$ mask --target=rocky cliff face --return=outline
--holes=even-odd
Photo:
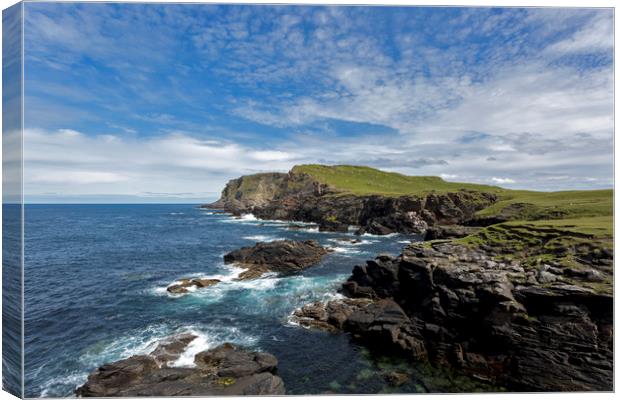
[[[224,209],[235,214],[251,213],[262,219],[296,220],[319,223],[321,230],[338,231],[346,231],[349,225],[361,226],[359,233],[386,234],[394,232],[420,234],[425,233],[428,227],[438,224],[465,224],[474,217],[475,212],[488,206],[497,200],[496,194],[470,191],[437,194],[433,193],[423,196],[409,196],[391,197],[375,195],[359,196],[340,193],[335,189],[317,182],[309,175],[291,172],[287,174],[268,173],[246,176],[232,180],[227,184],[220,199],[216,202],[202,207]]]
[[[612,251],[599,243],[598,251],[585,251],[596,257],[587,257],[579,247],[569,246],[553,251],[573,253],[579,261],[571,266],[559,262],[530,264],[529,254],[542,258],[541,247],[528,249],[524,254],[503,253],[502,249],[471,246],[453,240],[409,245],[400,257],[380,256],[363,266],[357,266],[341,291],[350,298],[323,303],[310,304],[294,313],[300,325],[351,332],[365,342],[382,349],[392,349],[415,358],[454,368],[475,378],[504,386],[512,390],[541,391],[608,391],[613,389],[613,297],[611,289]]]

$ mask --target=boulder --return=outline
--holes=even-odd
[[[220,282],[218,279],[202,278],[191,279],[187,278],[183,278],[168,286],[167,289],[168,292],[174,294],[184,294],[189,292],[189,288],[205,288],[216,284]]]
[[[261,242],[251,247],[244,247],[224,255],[224,259],[225,263],[234,263],[248,270],[239,276],[240,279],[249,279],[258,277],[266,272],[276,272],[282,274],[296,273],[306,268],[319,262],[323,256],[331,250],[321,246],[316,240],[299,241],[285,240],[279,240],[281,241]]]

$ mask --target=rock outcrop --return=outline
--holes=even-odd
[[[425,240],[450,239],[457,238],[461,238],[469,235],[476,232],[480,229],[479,227],[456,225],[436,225],[429,227],[426,231]]]
[[[178,358],[185,348],[196,336],[186,334],[171,338],[163,343],[149,355],[138,355],[101,366],[89,376],[87,382],[76,390],[77,397],[87,397],[194,396],[282,395],[286,393],[282,379],[276,375],[278,360],[270,353],[250,352],[228,343],[219,346],[213,349],[201,352],[195,355],[195,367],[173,367],[169,364]]]
[[[306,268],[319,262],[323,256],[327,254],[330,250],[322,246],[315,240],[299,241],[283,240],[268,242],[260,242],[251,247],[244,247],[224,255],[224,263],[233,263],[247,270],[239,275],[238,279],[250,279],[258,277],[267,272],[275,272],[281,274],[289,274],[298,272]]]
[[[175,282],[167,287],[167,292],[174,294],[180,294],[189,293],[190,289],[197,288],[205,288],[221,282],[217,279],[205,279],[197,278],[191,279],[187,278],[183,278]]]
[[[558,242],[571,244],[550,246],[548,236],[538,248],[532,244],[520,252],[511,247],[473,245],[464,241],[441,241],[411,244],[399,257],[382,256],[354,268],[352,275],[341,290],[349,298],[307,305],[295,312],[294,319],[304,326],[332,330],[344,330],[373,346],[383,349],[397,349],[399,353],[453,368],[472,377],[515,390],[538,391],[608,391],[613,389],[613,297],[611,289],[612,253],[604,244],[592,244],[594,238],[577,238],[570,243],[565,236],[558,238]],[[567,252],[575,256],[573,264],[559,257]],[[556,251],[553,262],[542,252]]]
[[[294,220],[317,223],[321,231],[347,232],[349,225],[360,226],[358,233],[368,233],[382,235],[396,232],[408,234],[424,234],[429,226],[438,225],[465,224],[474,218],[475,213],[498,200],[495,194],[476,191],[461,190],[449,193],[431,193],[420,196],[399,196],[365,195],[361,196],[341,193],[337,189],[317,182],[312,176],[302,173],[297,173],[294,169],[287,174],[270,173],[244,176],[230,181],[226,186],[217,202],[202,206],[206,208],[223,209],[236,215],[251,213],[260,219]]]

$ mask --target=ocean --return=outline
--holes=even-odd
[[[176,365],[191,365],[195,353],[226,341],[274,354],[279,360],[278,374],[283,378],[288,394],[411,392],[421,391],[425,388],[415,376],[416,367],[412,363],[375,354],[358,345],[346,334],[333,334],[298,327],[288,319],[296,308],[313,301],[335,298],[340,284],[350,275],[352,268],[381,253],[398,254],[406,243],[420,238],[401,235],[380,236],[361,235],[362,243],[352,244],[335,240],[344,236],[353,237],[353,233],[323,233],[308,225],[296,230],[289,229],[290,222],[257,220],[249,214],[240,219],[190,205],[27,205],[25,211],[25,376],[27,397],[50,397],[71,396],[75,388],[84,383],[88,374],[104,363],[151,351],[161,339],[179,332],[191,332],[198,335]],[[223,263],[223,254],[241,247],[276,239],[315,240],[336,250],[317,264],[296,275],[283,277],[271,276],[251,281],[232,281],[236,269]],[[222,279],[221,284],[184,295],[169,295],[165,288],[178,278],[205,276]],[[403,369],[415,375],[410,382],[396,389],[387,385],[382,372]]]

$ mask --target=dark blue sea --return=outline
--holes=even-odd
[[[386,237],[362,236],[360,244],[345,244],[334,239],[354,234],[322,233],[308,225],[301,230],[290,230],[288,222],[255,220],[251,215],[238,219],[189,205],[27,205],[25,212],[25,364],[26,396],[69,396],[97,366],[136,354],[149,353],[164,337],[181,332],[193,332],[198,336],[177,364],[190,365],[195,353],[224,342],[231,342],[273,353],[279,360],[279,371],[289,394],[340,393],[375,393],[392,391],[382,378],[380,368],[409,368],[409,364],[381,358],[356,345],[347,334],[331,334],[302,328],[291,323],[288,318],[295,308],[309,302],[334,298],[340,283],[349,276],[353,267],[382,252],[397,255],[405,244],[417,238],[398,235]],[[223,264],[222,257],[227,252],[256,242],[283,239],[315,239],[336,250],[319,263],[298,275],[283,277],[269,276],[253,281],[233,281],[236,269]],[[218,277],[223,283],[184,295],[170,296],[165,289],[172,281],[187,277]],[[420,387],[415,380],[397,390],[408,392],[419,391]]]

